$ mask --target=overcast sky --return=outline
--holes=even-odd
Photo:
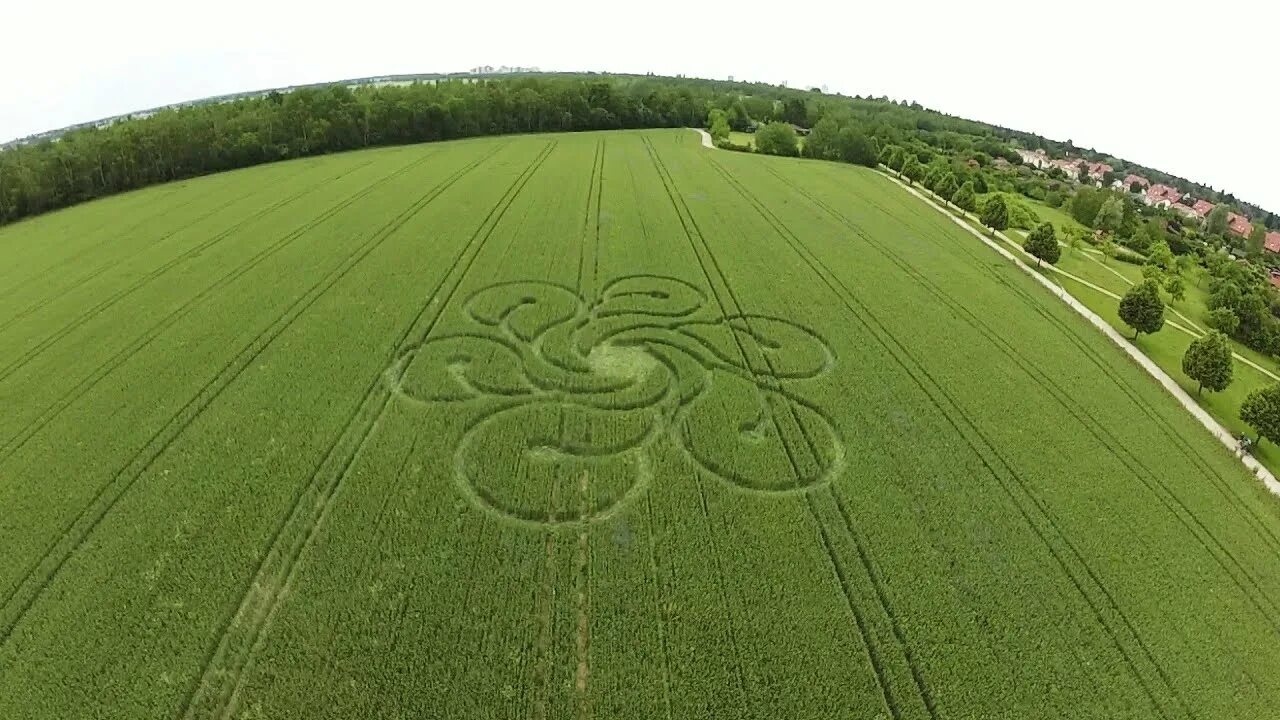
[[[604,70],[758,80],[909,99],[946,112],[1075,142],[1220,188],[1280,214],[1280,8],[1262,0],[1152,3],[1127,0],[1048,2],[762,2],[712,3],[662,0],[620,4],[581,0],[441,2],[289,2],[233,0],[193,4],[139,0],[74,2],[20,2],[6,8],[0,54],[5,90],[0,106],[0,140],[157,105],[237,91],[390,73],[456,71],[482,64],[536,66],[546,70]]]

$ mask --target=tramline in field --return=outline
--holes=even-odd
[[[1098,332],[950,221],[867,168],[709,151],[688,130],[503,137],[360,152],[264,166],[110,198],[0,229],[0,599],[0,717],[919,718],[1023,717],[1264,718],[1280,700],[1280,513],[1232,456]]]

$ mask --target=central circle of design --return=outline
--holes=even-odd
[[[795,392],[793,385],[828,373],[836,357],[818,334],[792,321],[764,315],[717,316],[709,311],[703,291],[678,278],[639,274],[612,280],[595,298],[585,299],[566,286],[540,281],[503,282],[475,292],[462,305],[470,330],[427,340],[406,350],[385,373],[390,388],[399,401],[422,408],[450,402],[472,406],[452,458],[457,490],[480,509],[516,523],[542,527],[599,522],[620,512],[652,483],[655,444],[670,443],[698,467],[734,488],[749,492],[776,494],[804,492],[827,483],[843,468],[845,447],[828,415]]]

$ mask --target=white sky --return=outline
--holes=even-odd
[[[1280,214],[1280,7],[1264,0],[1138,2],[1131,0],[921,2],[917,0],[862,2],[605,2],[590,0],[423,2],[380,0],[357,2],[230,0],[192,4],[146,0],[40,3],[19,1],[4,10],[0,65],[4,70],[0,109],[0,140],[171,102],[252,89],[401,72],[459,71],[482,64],[536,66],[546,70],[604,70],[759,80],[910,99],[946,112],[1075,142],[1220,188]]]

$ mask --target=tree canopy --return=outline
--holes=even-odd
[[[975,197],[993,192],[1020,193],[1062,207],[1087,226],[1095,223],[1103,200],[1114,192],[1050,181],[1019,164],[1016,147],[1037,148],[1120,164],[1117,172],[1135,172],[1219,203],[1221,219],[1233,205],[1273,226],[1280,220],[1230,196],[1159,172],[1028,133],[949,116],[912,103],[879,98],[838,96],[757,83],[667,77],[562,73],[496,77],[404,76],[405,84],[318,85],[208,99],[23,139],[0,150],[0,224],[91,199],[155,184],[274,161],[363,148],[497,134],[642,128],[709,127],[718,139],[728,137],[713,110],[720,110],[730,131],[747,131],[780,122],[811,128],[813,156],[873,166],[875,158],[900,171],[909,155],[922,165],[946,165],[961,186],[972,181]],[[1130,240],[1141,221],[1133,202],[1126,202],[1119,236]]]
[[[839,159],[847,163],[873,167],[877,166],[877,156],[871,139],[866,135],[853,126],[846,126],[840,130],[836,141]]]
[[[950,172],[945,172],[938,180],[933,188],[934,192],[946,201],[951,201],[958,191],[958,183],[954,174]]]
[[[1154,333],[1163,328],[1164,318],[1164,303],[1160,295],[1160,285],[1154,280],[1148,279],[1133,286],[1122,298],[1119,305],[1119,315],[1122,320],[1135,330],[1135,340],[1141,332]]]
[[[968,212],[973,212],[976,208],[976,197],[973,182],[967,181],[960,187],[952,198],[952,202],[961,209]]]
[[[709,133],[714,143],[720,144],[728,139],[730,131],[729,121],[725,112],[717,108],[713,108],[710,112],[708,118]]]
[[[1219,204],[1212,209],[1207,215],[1205,229],[1209,234],[1218,235],[1224,235],[1228,225],[1228,210],[1226,206]]]
[[[1182,360],[1182,368],[1185,374],[1198,383],[1198,393],[1207,388],[1211,391],[1222,391],[1231,383],[1233,374],[1232,353],[1228,339],[1222,332],[1211,331],[1203,336],[1193,341],[1186,351]]]
[[[984,204],[981,215],[981,222],[986,226],[998,231],[1007,229],[1009,221],[1009,210],[1002,195],[995,195],[988,199]]]
[[[700,127],[708,118],[709,109],[722,101],[715,82],[652,78],[571,76],[524,76],[504,79],[464,80],[437,79],[405,85],[319,86],[164,109],[147,116],[69,131],[54,141],[35,142],[0,150],[0,223],[139,187],[278,160],[372,147],[506,133],[552,132],[652,127]]]
[[[831,115],[827,115],[814,125],[806,139],[804,147],[804,155],[811,158],[832,160],[839,159],[840,149],[838,144],[840,129],[838,121]]]
[[[1029,233],[1023,247],[1028,253],[1037,258],[1037,263],[1042,261],[1054,264],[1060,259],[1060,248],[1056,237],[1056,233],[1053,225],[1046,222],[1038,225]]]
[[[1092,222],[1093,227],[1107,233],[1113,234],[1119,231],[1124,217],[1124,203],[1119,197],[1108,197],[1102,203]]]
[[[798,138],[794,129],[790,124],[782,122],[767,123],[755,133],[756,148],[762,153],[785,156],[797,156],[799,152]]]
[[[907,178],[909,183],[917,182],[923,179],[925,172],[924,167],[914,155],[909,155],[903,164],[901,171],[902,175]]]
[[[1205,318],[1205,324],[1212,328],[1230,336],[1235,334],[1239,325],[1239,319],[1231,308],[1227,307],[1219,307],[1208,312]]]
[[[1240,416],[1242,420],[1252,426],[1261,438],[1269,439],[1274,443],[1280,443],[1280,382],[1264,388],[1256,389],[1247,396],[1241,407]]]

